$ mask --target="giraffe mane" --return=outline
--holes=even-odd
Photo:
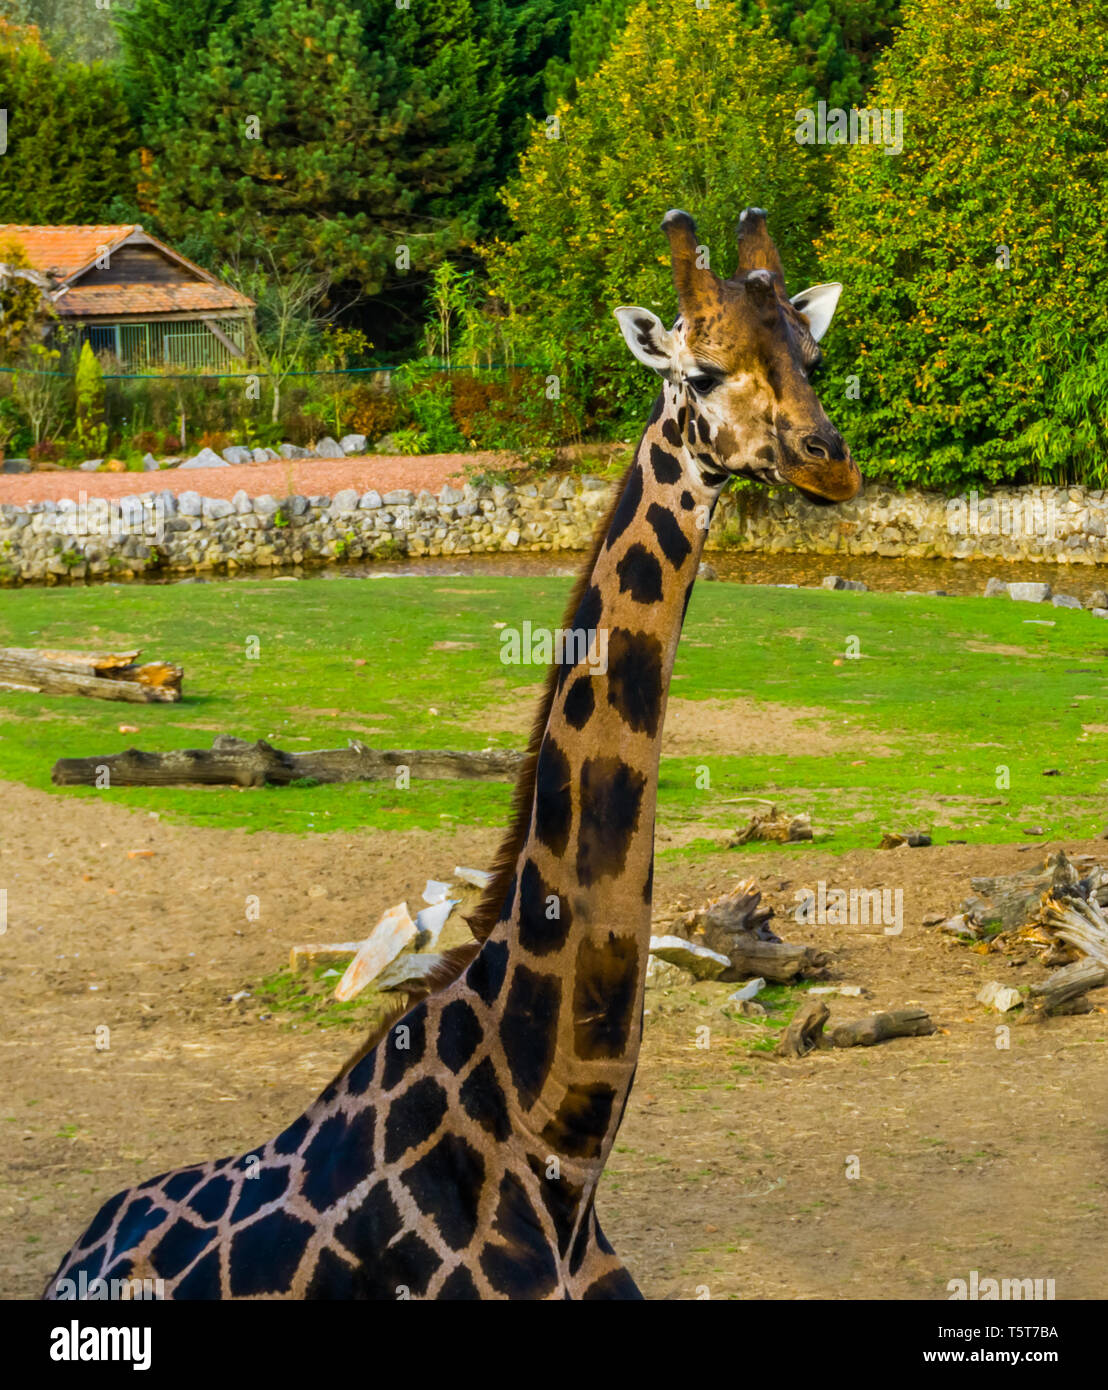
[[[442,963],[429,972],[418,992],[411,991],[403,1002],[388,1011],[334,1078],[334,1085],[381,1042],[388,1032],[418,1003],[454,983],[466,970],[497,923],[521,849],[529,831],[538,755],[557,688],[558,664],[553,662],[547,672],[545,688],[531,731],[529,743],[513,792],[510,827],[494,858],[491,870],[493,877],[468,922],[475,940],[444,953]],[[590,581],[599,553],[611,526],[614,513],[631,474],[638,463],[638,448],[614,491],[611,502],[597,526],[587,562],[581,568],[570,595],[562,626],[571,624]],[[657,420],[660,398],[651,414],[647,429]]]

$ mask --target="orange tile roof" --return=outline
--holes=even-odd
[[[80,317],[85,315],[138,314],[240,310],[246,306],[242,297],[229,287],[221,288],[200,282],[187,285],[160,284],[156,285],[129,284],[116,286],[100,284],[93,286],[75,285],[54,301],[56,312],[67,317]]]
[[[31,226],[0,223],[0,243],[14,239],[22,245],[34,269],[56,275],[62,292],[52,295],[56,310],[65,317],[229,311],[253,308],[253,301],[209,274],[134,224],[70,226]],[[102,272],[95,285],[81,284],[82,273],[92,268],[97,257],[106,249],[110,252],[133,235],[139,244],[151,245],[195,275],[194,283],[105,283]]]
[[[77,272],[96,258],[104,246],[111,248],[134,232],[135,225],[34,226],[11,224],[0,224],[0,242],[13,238],[22,245],[34,269],[41,271],[53,271],[63,279]]]

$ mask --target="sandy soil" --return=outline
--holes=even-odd
[[[336,460],[314,459],[202,469],[168,469],[153,473],[85,473],[73,470],[0,475],[0,503],[16,504],[65,498],[111,498],[167,489],[175,494],[194,489],[206,497],[230,499],[242,488],[252,497],[267,494],[280,498],[296,493],[306,495],[331,495],[344,488],[385,492],[395,489],[429,489],[437,494],[446,482],[458,487],[464,479],[463,469],[476,472],[509,467],[512,461],[500,453],[471,453],[463,455],[390,456],[386,455],[359,456]]]
[[[692,866],[660,860],[656,879],[659,912],[676,911],[755,873],[780,916],[792,911],[798,887],[901,887],[905,930],[812,926],[802,935],[833,952],[832,980],[863,985],[864,997],[832,1001],[832,1019],[920,1002],[940,1025],[935,1035],[785,1063],[747,1046],[753,1026],[720,1012],[731,986],[704,984],[650,991],[639,1079],[601,1191],[601,1220],[649,1297],[718,1297],[945,1298],[948,1279],[970,1276],[1054,1278],[1059,1299],[1104,1296],[1108,1078],[1104,989],[1095,1013],[1012,1030],[1009,1050],[997,1048],[998,1019],[973,1001],[984,981],[1026,982],[1046,974],[1040,965],[978,955],[921,926],[925,914],[950,910],[965,893],[969,874],[1013,871],[1041,858],[1039,847],[964,847],[765,858],[730,850]],[[33,1297],[104,1198],[131,1181],[194,1159],[242,1151],[280,1128],[314,1096],[358,1040],[353,1031],[291,1029],[236,993],[282,966],[293,943],[354,938],[387,903],[417,899],[426,877],[486,862],[499,835],[490,830],[285,836],[166,826],[150,815],[0,784],[5,826],[0,843],[0,883],[7,888],[7,931],[0,941],[0,1223],[0,1296]],[[259,895],[261,920],[245,920],[246,895]],[[97,1050],[96,1028],[108,1026],[111,1047]]]

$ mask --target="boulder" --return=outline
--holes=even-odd
[[[650,954],[690,972],[699,979],[715,979],[731,967],[731,960],[725,955],[676,936],[652,937],[649,944]]]
[[[361,496],[359,503],[360,509],[372,510],[379,509],[382,505],[382,499],[380,494],[376,490],[370,489]]]
[[[1094,590],[1088,596],[1085,601],[1084,606],[1089,609],[1108,608],[1108,592],[1101,590]]]
[[[299,446],[287,443],[280,444],[278,452],[280,457],[286,460],[301,460],[313,457],[312,451]]]
[[[103,463],[103,459],[91,459],[83,462],[79,465],[79,470],[89,472],[97,471]]]
[[[402,902],[387,911],[370,932],[335,989],[334,996],[340,1002],[353,998],[385,969],[416,936],[417,928],[409,915],[406,902]]]
[[[1057,608],[1080,609],[1083,607],[1081,600],[1074,596],[1063,594],[1054,594],[1051,599],[1051,605]]]
[[[177,511],[181,516],[190,517],[200,517],[203,513],[203,499],[197,491],[187,490],[177,496]]]
[[[147,472],[160,470],[160,465],[158,459],[149,452],[143,454],[142,463],[143,470]]]
[[[252,508],[255,515],[270,516],[274,515],[279,508],[279,502],[269,494],[263,494],[253,499]]]
[[[232,499],[232,505],[233,509],[237,514],[244,515],[253,511],[252,502],[247,492],[243,489],[239,489],[234,495]]]
[[[820,587],[825,589],[832,590],[865,592],[869,589],[865,582],[849,580],[836,575],[829,575],[822,579]]]
[[[341,458],[346,456],[342,447],[336,440],[329,436],[325,436],[316,443],[314,452],[318,458]]]
[[[189,458],[179,465],[181,469],[220,468],[229,466],[227,462],[211,449],[206,447],[196,455]]]
[[[360,495],[356,489],[341,489],[334,496],[332,502],[332,511],[344,513],[352,512],[358,509],[360,500]]]
[[[1006,596],[1008,593],[1008,583],[998,578],[992,577],[987,580],[984,592],[984,597],[1001,596]]]
[[[446,506],[456,505],[465,501],[465,495],[463,491],[452,487],[447,484],[441,489],[438,500],[441,505]]]
[[[339,442],[344,455],[360,455],[366,451],[366,436],[362,434],[346,434]]]
[[[250,448],[232,445],[223,450],[222,456],[229,465],[241,465],[253,463],[253,452]]]
[[[234,514],[236,509],[231,501],[219,498],[203,498],[202,516],[211,519],[220,519]]]
[[[1016,582],[1008,584],[1008,592],[1011,600],[1038,603],[1045,602],[1051,598],[1052,590],[1050,584],[1035,582]]]
[[[389,492],[383,495],[383,503],[387,506],[411,506],[414,502],[414,495],[410,490],[402,489],[397,489]]]

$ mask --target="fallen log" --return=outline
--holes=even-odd
[[[828,954],[812,947],[777,941],[763,941],[753,938],[733,938],[725,951],[731,962],[731,968],[720,977],[724,983],[760,976],[769,981],[780,983],[795,982],[799,977],[824,978],[831,958]]]
[[[891,1038],[929,1035],[935,1032],[935,1026],[926,1011],[919,1007],[879,1013],[857,1020],[837,1024],[829,1034],[831,1044],[836,1047],[870,1046]]]
[[[514,778],[525,755],[512,750],[459,751],[447,750],[375,750],[354,739],[347,748],[293,753],[276,748],[261,738],[253,743],[222,734],[213,741],[212,748],[149,752],[131,748],[117,754],[98,757],[58,759],[52,770],[52,780],[55,785],[150,786],[193,784],[256,787],[297,782],[338,783],[395,778],[398,768],[407,767],[414,780],[454,779],[497,780]]]
[[[181,700],[182,666],[160,661],[138,664],[139,650],[111,653],[75,652],[9,647],[0,649],[0,689],[49,694],[74,694],[98,698],[142,703],[153,702],[175,702]]]
[[[1086,997],[1088,991],[1108,983],[1108,965],[1098,960],[1087,957],[1055,971],[1047,980],[1031,985],[1030,991],[1033,1007],[1028,1017],[1090,1012],[1093,1004]]]

